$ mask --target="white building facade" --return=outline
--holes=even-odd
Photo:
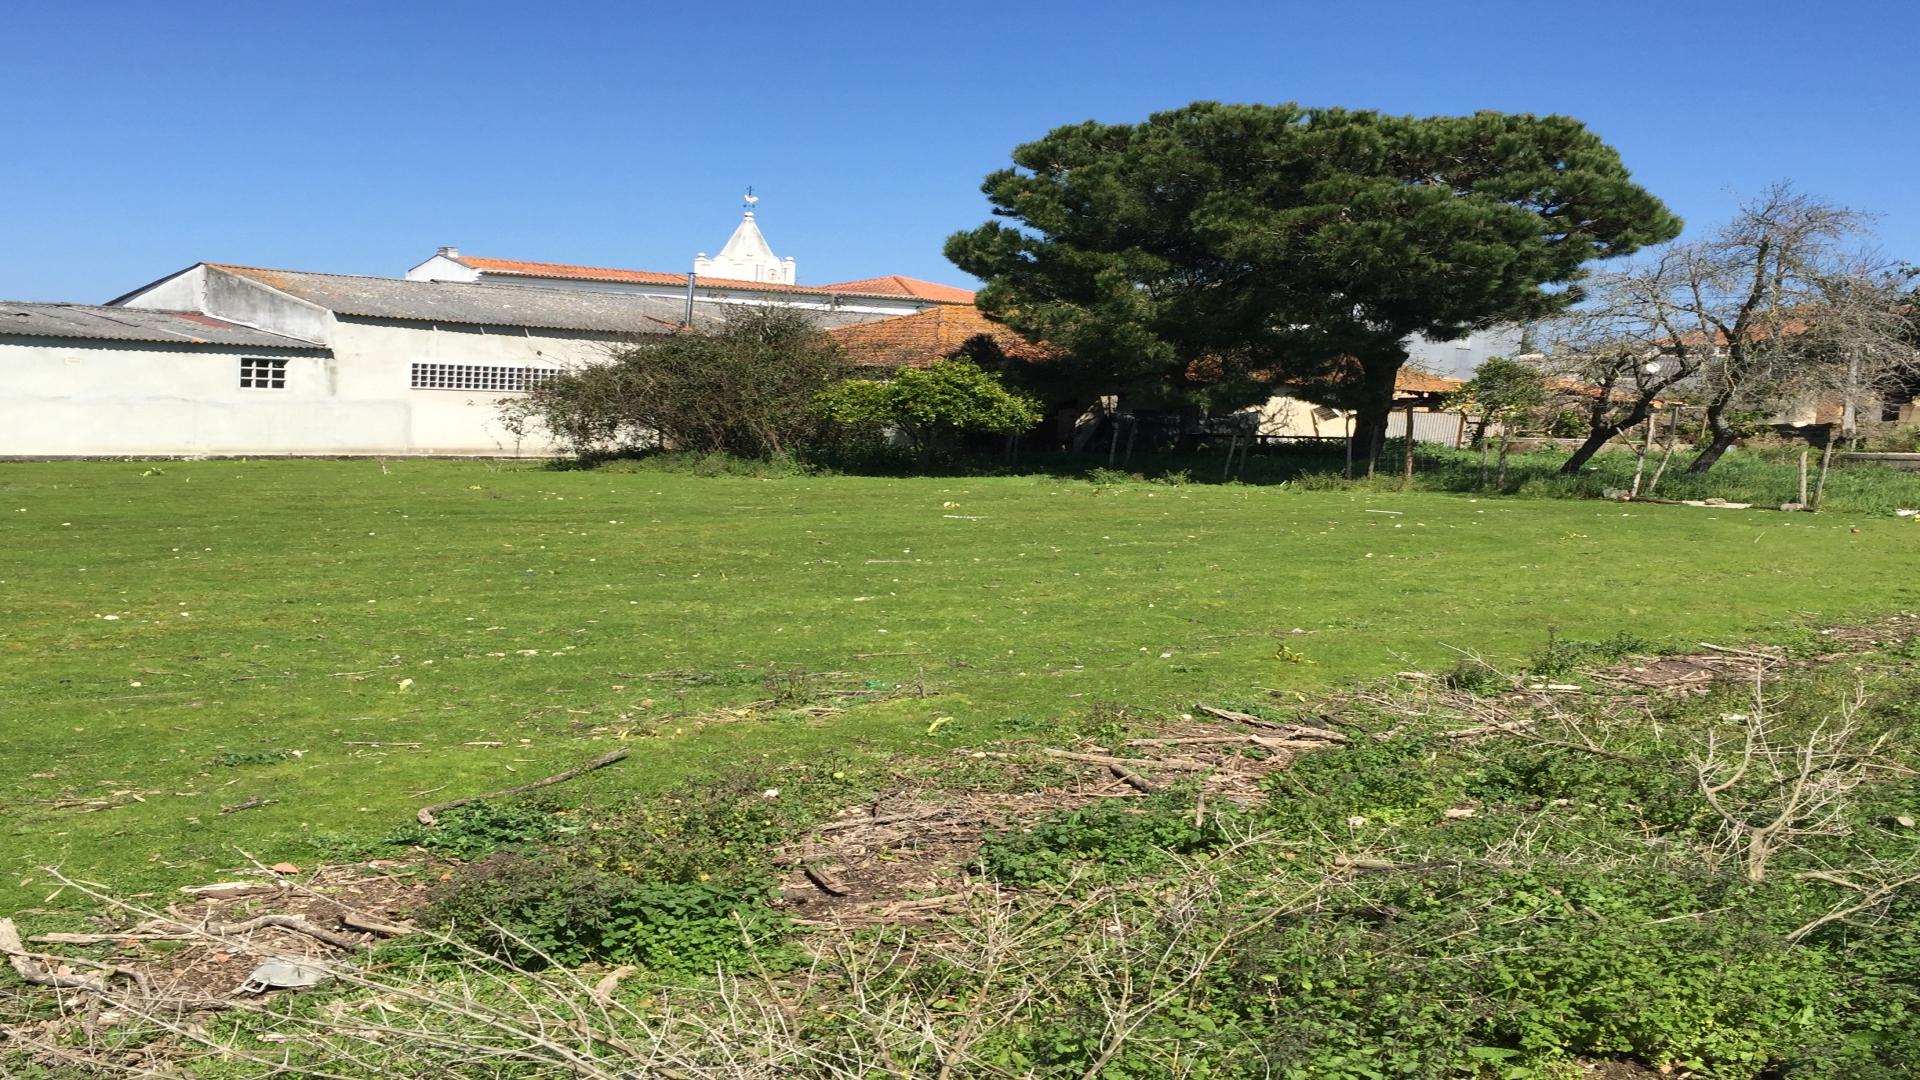
[[[502,424],[499,404],[559,372],[606,360],[610,351],[639,338],[709,324],[731,304],[777,304],[808,311],[824,329],[973,302],[969,291],[897,276],[820,286],[796,285],[794,260],[776,257],[749,209],[718,257],[698,257],[693,275],[466,257],[446,247],[399,279],[199,263],[101,305],[0,303],[0,457],[268,455],[548,455],[557,449],[542,437],[523,438]]]
[[[554,449],[545,439],[524,440],[502,426],[497,403],[558,372],[605,359],[609,350],[643,335],[676,333],[671,307],[645,297],[578,297],[500,286],[421,283],[390,279],[198,264],[102,306],[0,304],[0,369],[9,373],[10,389],[0,401],[0,456],[405,455],[506,456],[550,454]]]

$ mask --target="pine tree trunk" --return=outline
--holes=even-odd
[[[1362,368],[1362,383],[1355,411],[1354,439],[1356,456],[1364,455],[1367,475],[1372,476],[1386,436],[1391,417],[1394,388],[1398,372],[1406,359],[1405,351],[1396,344],[1391,350],[1360,357]]]

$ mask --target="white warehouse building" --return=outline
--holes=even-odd
[[[0,457],[290,455],[547,455],[555,449],[543,441],[525,444],[501,424],[497,403],[562,370],[602,360],[620,344],[709,322],[731,304],[777,304],[802,308],[828,328],[973,301],[966,290],[896,276],[814,287],[792,284],[793,261],[775,258],[749,211],[720,257],[700,264],[751,276],[729,278],[463,257],[447,247],[401,279],[199,263],[100,305],[0,302]]]

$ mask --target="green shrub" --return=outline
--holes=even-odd
[[[1578,668],[1591,665],[1613,663],[1632,655],[1649,653],[1655,649],[1655,643],[1628,631],[1621,631],[1602,641],[1583,641],[1559,637],[1556,631],[1550,629],[1546,647],[1532,658],[1527,669],[1530,674],[1539,677],[1553,677],[1571,674]]]
[[[755,953],[754,945],[772,938],[784,930],[785,921],[768,907],[768,889],[710,882],[645,881],[550,855],[532,856],[508,852],[493,856],[462,873],[434,896],[425,914],[428,924],[456,933],[472,944],[522,968],[537,969],[551,963],[570,966],[587,962],[634,963],[664,975],[696,974],[739,963]]]
[[[768,866],[769,850],[787,835],[786,806],[779,797],[769,798],[767,792],[776,789],[756,776],[738,775],[707,783],[693,784],[627,812],[606,817],[571,846],[582,859],[599,868],[645,880],[685,884],[725,882],[741,888],[762,887],[772,879]]]
[[[1177,857],[1201,855],[1227,846],[1230,814],[1210,813],[1196,824],[1192,796],[1171,793],[1152,797],[1135,806],[1119,800],[1102,800],[1082,809],[1048,815],[1023,830],[988,834],[981,846],[978,866],[995,879],[1017,886],[1059,885],[1075,880],[1114,880],[1165,871]]]
[[[505,800],[477,802],[445,811],[439,815],[435,826],[409,825],[388,836],[387,842],[420,847],[435,854],[463,859],[474,859],[505,849],[520,849],[577,830],[578,826],[549,804]]]

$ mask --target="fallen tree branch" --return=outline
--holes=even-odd
[[[1790,658],[1776,654],[1737,648],[1721,646],[1706,642],[1698,642],[1699,646],[1714,652],[1738,656],[1760,659],[1772,662],[1782,662]]]
[[[30,984],[59,989],[80,989],[99,994],[108,993],[107,978],[67,974],[55,969],[75,965],[93,967],[105,972],[107,976],[118,975],[132,980],[147,994],[152,990],[144,973],[118,965],[82,958],[69,958],[29,952],[25,947],[13,919],[0,917],[0,952],[7,956],[11,967],[18,976]]]
[[[400,937],[418,932],[416,927],[406,924],[387,923],[350,912],[345,912],[340,915],[339,920],[343,926],[388,937]]]
[[[590,997],[603,1008],[611,1003],[620,981],[640,970],[634,965],[621,965],[598,980],[590,991]]]
[[[1217,764],[1193,759],[1179,758],[1154,759],[1150,760],[1121,758],[1103,755],[1073,752],[1049,748],[1041,752],[1047,756],[1105,766],[1148,767],[1193,771],[1204,771],[1216,769]]]
[[[471,803],[505,797],[561,783],[614,763],[628,756],[630,749],[624,747],[603,755],[577,767],[523,785],[483,794],[465,797],[434,804],[422,808],[416,812],[416,819],[422,824],[430,826],[436,824],[435,813]]]
[[[1786,936],[1789,942],[1797,942],[1820,927],[1865,912],[1891,900],[1896,893],[1902,889],[1920,882],[1920,874],[1894,880],[1872,889],[1867,889],[1857,883],[1845,881],[1826,875],[1809,873],[1801,875],[1863,891],[1863,898],[1859,903],[1837,908],[1803,925]]]
[[[219,936],[231,936],[269,927],[285,929],[306,935],[345,951],[358,951],[361,947],[361,942],[353,938],[325,929],[297,916],[268,914],[235,923],[216,923],[209,921],[202,927],[209,933]]]
[[[1533,725],[1535,721],[1527,720],[1518,720],[1501,723],[1486,724],[1478,727],[1439,732],[1438,737],[1446,739],[1463,739],[1495,734],[1516,734]]]
[[[944,808],[932,809],[861,818],[843,819],[826,822],[815,826],[815,831],[824,832],[869,825],[875,826],[946,817],[952,812]],[[955,821],[967,821],[968,817],[962,816],[949,819]]]
[[[810,863],[803,863],[801,869],[810,882],[830,896],[841,897],[848,895],[848,890],[842,885],[827,875],[825,871]]]
[[[1216,718],[1263,728],[1280,728],[1286,726],[1248,713],[1200,704],[1196,706],[1198,710]]]
[[[1159,786],[1151,782],[1139,774],[1119,764],[1109,764],[1108,769],[1114,776],[1144,794],[1154,794],[1161,790]]]

